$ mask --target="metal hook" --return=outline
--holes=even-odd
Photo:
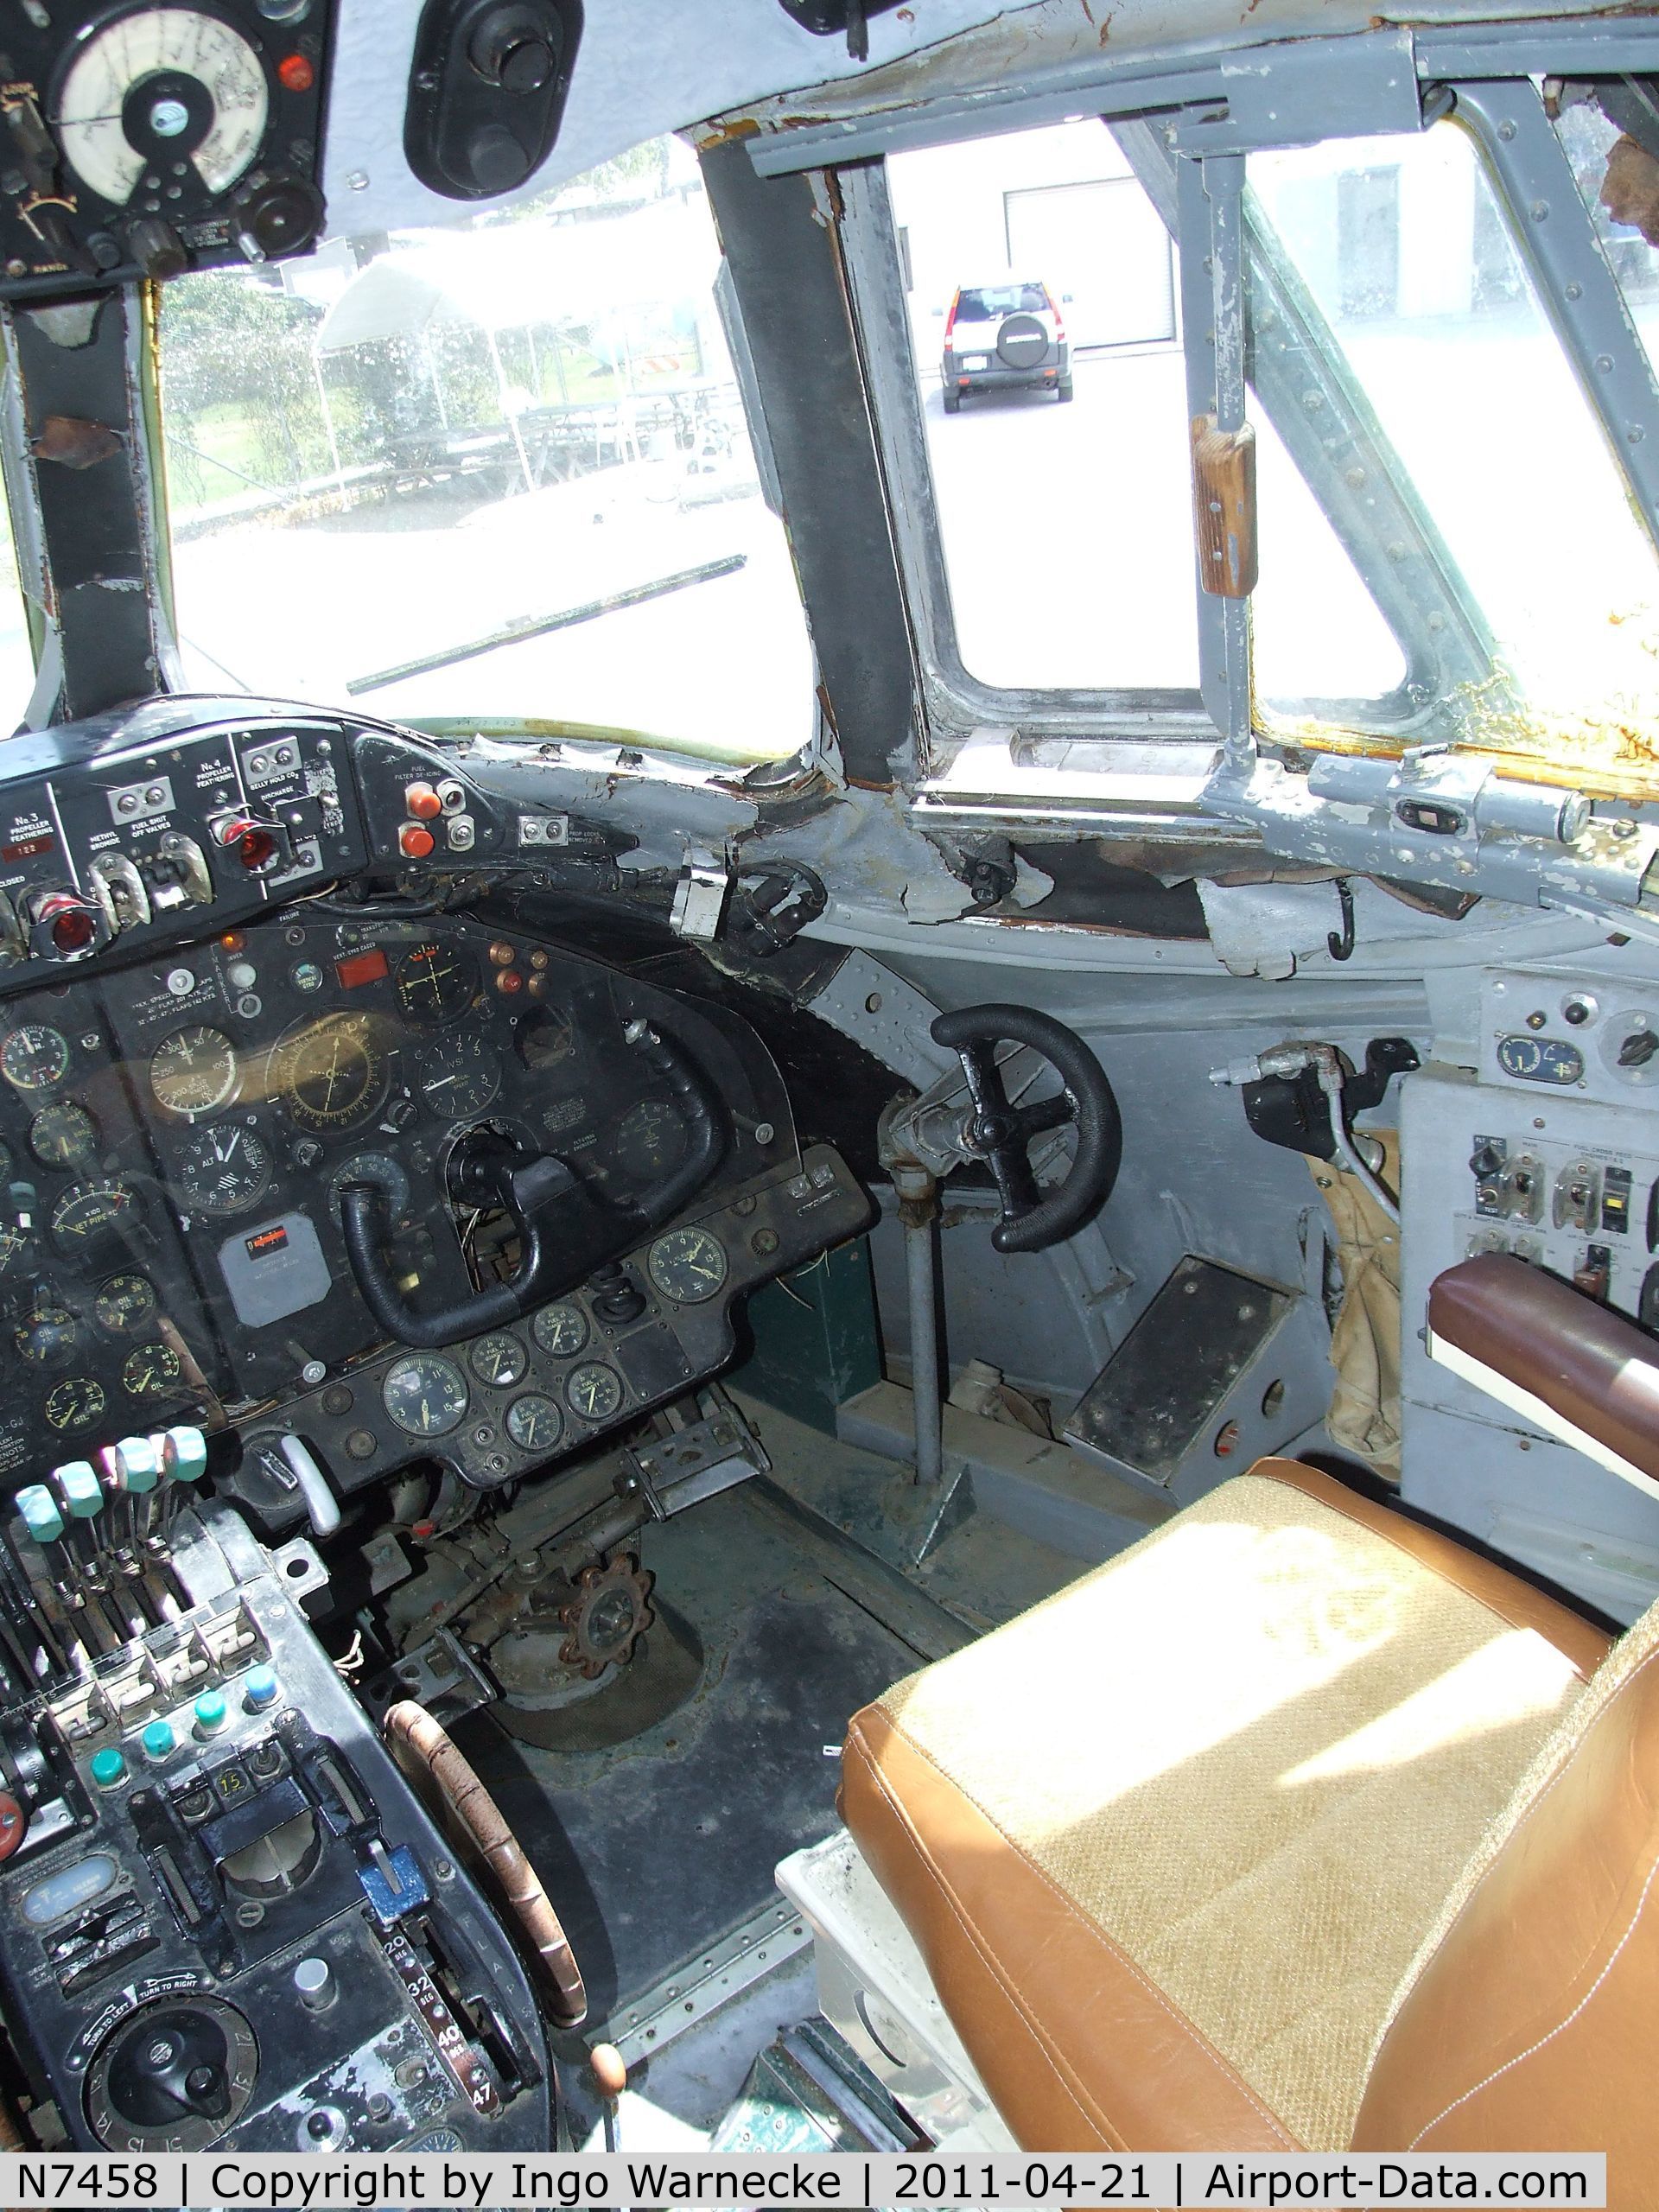
[[[1356,944],[1354,899],[1349,878],[1339,876],[1335,880],[1340,907],[1342,930],[1330,932],[1327,937],[1328,952],[1334,962],[1345,962],[1351,957]]]

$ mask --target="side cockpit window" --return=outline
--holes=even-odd
[[[1449,685],[1438,702],[1441,731],[1465,744],[1588,772],[1631,767],[1659,728],[1659,569],[1650,542],[1522,260],[1475,137],[1450,119],[1421,134],[1251,156],[1248,175],[1253,225],[1311,299],[1462,582],[1469,607],[1485,632],[1489,666]],[[1307,604],[1276,575],[1273,506],[1263,489],[1262,581],[1254,607],[1257,692],[1268,727],[1315,739],[1344,725],[1339,714],[1299,705],[1294,694],[1326,687],[1286,683],[1306,626]],[[1601,215],[1604,240],[1640,328],[1659,320],[1652,249]],[[1593,110],[1572,110],[1567,137],[1581,187],[1594,207],[1616,130]],[[1378,570],[1391,561],[1386,542],[1373,555]]]
[[[1621,796],[1642,796],[1659,752],[1659,458],[1649,434],[1659,296],[1658,160],[1622,133],[1597,85],[1450,82],[1394,107],[1378,132],[1280,148],[1273,138],[1239,151],[1237,274],[1226,336],[1254,445],[1255,569],[1224,713],[1212,599],[1196,588],[1192,436],[1215,386],[1208,238],[1185,236],[1216,100],[1162,105],[1149,78],[1128,88],[1117,114],[931,144],[912,118],[880,162],[840,171],[851,284],[867,345],[923,671],[930,780],[941,792],[1059,791],[1081,801],[1116,779],[1188,800],[1207,777],[1220,728],[1305,753],[1456,746]]]
[[[627,737],[743,762],[788,757],[811,738],[814,682],[810,643],[782,524],[768,507],[716,296],[721,253],[694,157],[675,141],[658,141],[538,199],[441,229],[334,241],[308,261],[187,277],[164,289],[160,348],[177,624],[188,682],[358,704],[399,721]]]

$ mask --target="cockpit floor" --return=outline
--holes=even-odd
[[[485,1713],[458,1731],[467,1751],[531,1853],[581,1960],[590,1997],[590,2030],[774,1898],[772,1872],[780,1858],[828,1834],[836,1823],[836,1755],[849,1717],[858,1707],[919,1663],[919,1654],[829,1580],[764,1503],[738,1490],[647,1532],[643,1552],[661,1594],[694,1630],[705,1654],[701,1684],[688,1700],[653,1727],[607,1751],[552,1752],[512,1739]]]

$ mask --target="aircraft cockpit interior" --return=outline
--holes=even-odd
[[[9,0],[0,17],[0,2151],[130,2153],[563,2151],[1605,2154],[1608,2205],[1658,2207],[1659,1325],[1659,22],[1586,0],[1427,0],[1404,16],[1325,0]]]

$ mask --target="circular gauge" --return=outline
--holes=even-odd
[[[506,1410],[505,1424],[511,1440],[523,1451],[548,1452],[557,1444],[563,1429],[563,1415],[556,1402],[540,1394],[529,1393],[514,1401]]]
[[[117,1179],[105,1178],[72,1185],[58,1200],[49,1218],[53,1237],[65,1252],[76,1255],[97,1249],[136,1217],[137,1200],[132,1189]]]
[[[14,1224],[0,1224],[0,1279],[19,1272],[29,1259],[35,1249],[35,1241],[30,1230]]]
[[[467,1361],[474,1375],[484,1383],[499,1388],[509,1388],[523,1379],[528,1363],[526,1351],[521,1341],[509,1332],[493,1332],[478,1339],[470,1349]]]
[[[70,1046],[57,1029],[41,1024],[27,1024],[10,1032],[0,1043],[0,1074],[19,1091],[33,1093],[48,1090],[64,1078],[70,1065]]]
[[[543,1006],[528,1015],[518,1029],[517,1049],[525,1066],[534,1071],[552,1068],[572,1056],[576,1035],[571,1018],[561,1008]]]
[[[347,1185],[356,1181],[372,1183],[384,1193],[387,1215],[393,1223],[402,1220],[410,1208],[410,1191],[408,1178],[400,1163],[391,1154],[374,1152],[353,1154],[334,1169],[328,1184],[330,1211],[336,1216],[340,1210],[340,1193]]]
[[[15,1338],[20,1356],[33,1364],[47,1364],[66,1357],[73,1347],[79,1332],[75,1315],[48,1294],[39,1298],[16,1326]]]
[[[157,1339],[137,1346],[124,1360],[120,1375],[124,1389],[132,1396],[142,1400],[175,1395],[183,1377],[183,1363],[178,1352],[170,1345]]]
[[[45,1400],[44,1411],[48,1424],[57,1431],[74,1431],[90,1427],[105,1415],[107,1402],[105,1393],[100,1383],[90,1376],[68,1377],[56,1384]]]
[[[657,1240],[647,1255],[647,1270],[654,1284],[665,1296],[679,1304],[698,1304],[715,1295],[723,1286],[728,1274],[728,1261],[724,1247],[710,1232],[699,1227],[674,1230]]]
[[[614,1141],[615,1163],[631,1180],[647,1183],[677,1166],[685,1154],[688,1141],[684,1125],[674,1106],[662,1100],[643,1099],[632,1107],[618,1124]]]
[[[150,1087],[157,1102],[168,1111],[189,1119],[215,1110],[228,1102],[237,1089],[238,1071],[236,1053],[228,1038],[213,1027],[198,1025],[178,1031],[162,1042],[149,1062]]]
[[[482,1036],[468,1032],[434,1044],[423,1055],[419,1087],[427,1103],[442,1119],[451,1120],[482,1113],[494,1099],[501,1085],[501,1067],[498,1057]]]
[[[588,1340],[589,1325],[584,1311],[574,1303],[562,1302],[544,1307],[535,1315],[531,1327],[538,1346],[556,1358],[572,1358],[582,1351]]]
[[[69,1171],[83,1170],[95,1160],[98,1144],[98,1129],[92,1116],[83,1106],[70,1101],[62,1101],[46,1107],[36,1116],[29,1127],[28,1142],[36,1160],[45,1166]]]
[[[88,36],[64,77],[51,120],[68,162],[86,186],[115,206],[126,206],[152,164],[188,162],[207,192],[215,197],[226,194],[251,164],[266,130],[270,106],[270,87],[257,52],[241,33],[219,18],[187,7],[162,7],[126,13]]]
[[[573,1410],[595,1424],[608,1419],[620,1408],[624,1396],[623,1385],[613,1369],[601,1363],[591,1360],[573,1370],[565,1384],[565,1397]]]
[[[185,1143],[177,1155],[176,1173],[180,1191],[194,1209],[219,1217],[240,1212],[257,1203],[271,1183],[274,1162],[266,1143],[247,1127],[225,1123],[194,1133]]]
[[[397,961],[393,977],[400,1004],[412,1019],[426,1024],[453,1020],[464,1013],[472,1003],[479,990],[479,971],[474,959],[463,950],[436,943],[426,943],[413,947]]]
[[[343,1132],[372,1119],[385,1098],[388,1073],[375,1037],[372,1017],[361,1014],[331,1014],[298,1028],[279,1040],[271,1053],[271,1090],[283,1099],[292,1119],[302,1128],[325,1132]]]
[[[146,1276],[137,1273],[124,1273],[111,1277],[98,1290],[93,1303],[93,1317],[99,1327],[113,1334],[130,1334],[156,1313],[159,1300],[154,1286]]]
[[[464,1419],[470,1402],[465,1376],[454,1361],[438,1355],[419,1354],[399,1358],[386,1373],[382,1386],[383,1402],[389,1415],[404,1432],[416,1437],[438,1437],[451,1432]]]

